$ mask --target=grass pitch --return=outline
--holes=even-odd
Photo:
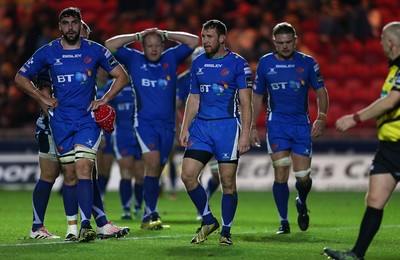
[[[200,223],[196,219],[196,211],[186,192],[179,192],[176,200],[169,200],[167,194],[160,197],[158,208],[164,224],[172,226],[169,230],[153,231],[144,231],[139,228],[140,220],[124,221],[120,219],[121,210],[119,194],[115,192],[107,193],[105,201],[107,217],[120,226],[129,226],[132,232],[124,238],[118,239],[98,240],[88,243],[66,243],[63,239],[47,240],[35,240],[28,238],[32,220],[31,191],[16,191],[0,190],[0,259],[159,259],[326,259],[321,249],[326,246],[336,249],[344,250],[352,247],[357,236],[360,222],[364,212],[364,192],[311,192],[308,199],[311,220],[309,230],[305,232],[300,231],[297,225],[297,214],[294,202],[296,194],[291,192],[289,210],[289,219],[291,226],[291,235],[274,235],[279,225],[279,218],[271,192],[239,192],[239,203],[232,229],[233,246],[220,246],[218,233],[212,234],[204,243],[197,245],[189,243]],[[400,253],[398,245],[400,241],[400,198],[399,193],[394,193],[385,210],[381,227],[366,255],[366,259],[400,259]],[[53,192],[48,206],[45,224],[51,233],[64,237],[66,230],[66,220],[64,214],[62,198],[58,193]],[[211,208],[215,216],[221,220],[220,209],[221,193],[217,191],[210,201]],[[93,219],[91,224],[95,226]]]

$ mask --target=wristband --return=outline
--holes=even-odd
[[[320,112],[319,111],[318,116],[322,116],[326,118],[326,113]]]
[[[141,33],[137,33],[135,34],[136,36],[136,41],[142,42],[142,38],[140,34]]]
[[[357,113],[356,113],[354,114],[353,115],[353,119],[356,123],[360,123],[361,122],[360,117],[361,116]]]
[[[162,35],[162,39],[163,41],[168,40],[168,31],[164,30],[166,31],[163,31]]]

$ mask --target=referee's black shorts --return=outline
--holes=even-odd
[[[370,172],[370,175],[388,173],[392,174],[394,178],[398,181],[400,181],[400,142],[394,142],[380,141],[378,149],[373,160]]]

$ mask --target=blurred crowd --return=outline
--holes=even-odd
[[[91,39],[103,44],[105,39],[118,34],[137,32],[149,27],[157,27],[163,29],[185,31],[200,35],[202,23],[210,19],[219,19],[228,26],[228,47],[243,56],[249,61],[254,73],[259,58],[266,53],[274,50],[271,35],[272,29],[278,22],[287,21],[295,27],[299,36],[298,49],[315,57],[320,64],[322,74],[328,73],[328,68],[335,67],[345,46],[361,46],[360,49],[352,49],[353,53],[361,52],[360,57],[354,56],[354,60],[349,62],[358,62],[371,64],[386,63],[382,55],[365,60],[363,52],[367,42],[379,42],[381,28],[387,22],[394,19],[399,6],[398,1],[386,0],[223,0],[125,0],[115,1],[109,0],[87,1],[57,0],[2,0],[0,5],[0,129],[33,127],[39,111],[37,104],[15,86],[14,77],[17,71],[36,49],[59,36],[57,12],[69,6],[75,6],[81,8],[84,21],[92,28]],[[327,86],[329,91],[337,86]],[[181,69],[184,70],[188,64],[184,64]]]

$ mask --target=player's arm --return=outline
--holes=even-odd
[[[329,101],[327,89],[323,87],[316,90],[317,97],[318,113],[317,119],[314,121],[311,132],[311,137],[316,138],[322,135],[323,135],[325,128],[325,124],[326,116],[328,111]]]
[[[181,128],[180,138],[181,145],[186,147],[189,136],[189,127],[194,119],[198,112],[200,100],[200,95],[198,94],[194,94],[190,93],[187,99],[183,118],[183,122]]]
[[[51,88],[52,84],[49,82],[39,82],[38,85],[39,90],[46,96],[51,97]],[[46,105],[42,102],[38,102],[41,109],[48,117],[48,110],[47,112],[48,106]]]
[[[260,140],[256,126],[258,117],[262,107],[263,95],[253,92],[252,103],[253,101],[253,118],[251,128],[251,145],[256,147],[260,147]]]
[[[391,90],[386,97],[378,99],[365,108],[360,110],[354,114],[346,115],[340,118],[336,122],[336,129],[343,132],[355,126],[359,122],[361,122],[380,117],[389,111],[399,106],[400,102],[400,90]]]
[[[94,110],[98,109],[99,106],[104,105],[106,104],[116,96],[117,96],[120,91],[129,83],[129,78],[127,73],[124,68],[120,65],[118,65],[112,70],[109,73],[111,77],[115,78],[109,89],[104,95],[101,99],[95,100],[92,101],[88,109],[88,112],[90,109]]]
[[[241,117],[242,131],[240,135],[238,147],[239,153],[242,154],[246,153],[249,150],[250,146],[250,139],[252,120],[253,111],[252,100],[252,88],[247,88],[239,90],[239,96],[241,107]]]
[[[134,33],[130,34],[123,34],[115,36],[106,40],[104,44],[106,48],[110,50],[110,52],[115,53],[120,48],[126,45],[136,41],[141,41],[142,39],[140,35],[140,33]]]
[[[165,40],[169,40],[179,42],[186,45],[192,49],[194,49],[198,46],[199,42],[199,37],[193,34],[187,33],[188,32],[174,31],[158,30],[158,32],[162,37]]]
[[[43,93],[37,88],[35,86],[33,82],[29,79],[19,73],[17,73],[15,77],[15,82],[19,88],[31,97],[38,101],[39,103],[43,103],[43,106],[47,108],[49,107],[53,109],[54,108],[58,105],[57,99],[49,97],[49,96]]]

